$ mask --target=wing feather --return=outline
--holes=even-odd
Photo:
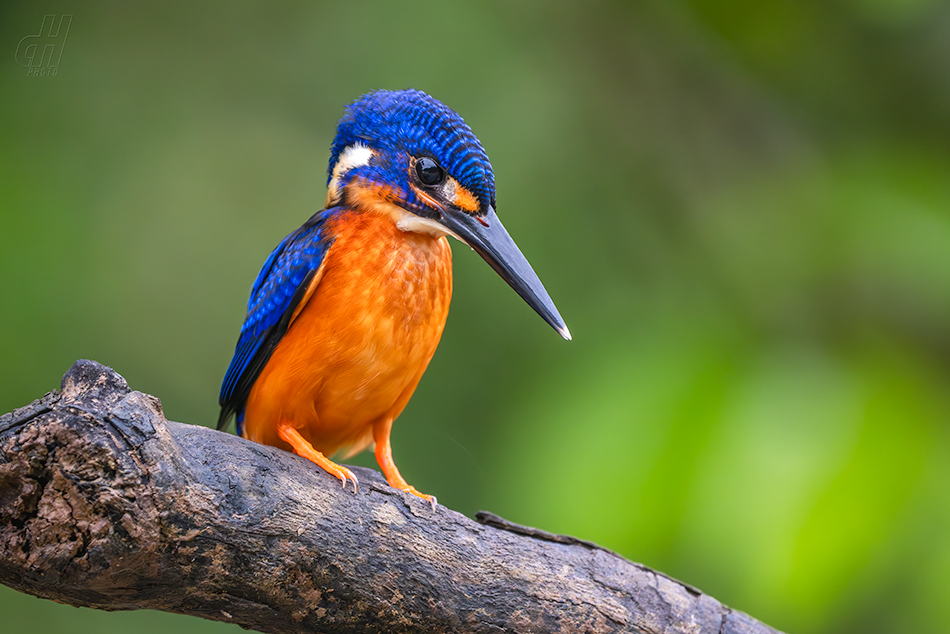
[[[247,312],[231,362],[223,380],[219,398],[221,409],[217,427],[222,430],[227,426],[231,416],[237,414],[240,434],[240,423],[246,401],[253,385],[304,302],[310,297],[329,248],[333,241],[325,229],[326,220],[336,209],[319,211],[306,223],[283,239],[266,260],[251,289]]]

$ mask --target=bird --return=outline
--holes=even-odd
[[[452,256],[447,237],[457,239],[479,254],[547,323],[569,341],[572,336],[542,283],[497,216],[494,173],[485,149],[459,114],[423,91],[411,90],[379,90],[362,95],[346,107],[330,149],[325,207],[288,235],[270,252],[251,288],[246,315],[220,391],[218,430],[225,429],[234,415],[238,434],[249,440],[291,451],[308,459],[357,491],[359,481],[349,468],[330,460],[338,451],[345,459],[373,445],[377,462],[390,486],[436,504],[436,498],[406,483],[393,460],[390,439],[393,423],[407,404],[435,352],[446,322],[452,291]]]

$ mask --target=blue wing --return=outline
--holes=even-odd
[[[232,414],[237,413],[239,429],[245,403],[254,383],[289,326],[290,318],[324,259],[332,240],[325,230],[325,220],[337,210],[329,209],[317,213],[301,227],[285,237],[266,260],[251,289],[247,314],[230,364],[222,384],[219,400],[221,407],[218,430],[226,427]]]

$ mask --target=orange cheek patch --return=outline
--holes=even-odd
[[[473,194],[459,183],[453,179],[453,183],[455,186],[455,193],[454,204],[459,208],[465,211],[473,214],[479,212],[479,203]]]
[[[399,198],[398,192],[393,188],[387,185],[383,185],[370,182],[363,179],[359,179],[347,187],[348,199],[351,205],[358,207],[371,207],[375,204],[381,201],[393,203],[398,202]]]

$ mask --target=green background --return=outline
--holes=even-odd
[[[934,0],[539,2],[353,2],[326,4],[3,3],[0,31],[0,412],[22,405],[55,387],[75,358],[92,358],[116,368],[134,388],[160,396],[170,419],[211,426],[217,417],[217,392],[236,339],[251,281],[275,244],[323,205],[328,147],[345,103],[379,87],[423,89],[459,111],[483,141],[496,171],[499,215],[541,276],[575,336],[564,343],[476,255],[455,245],[455,299],[440,349],[394,432],[394,455],[408,481],[467,515],[485,508],[514,521],[590,539],[670,574],[780,629],[798,633],[945,632],[950,618],[950,171],[950,5]],[[10,632],[237,631],[237,627],[152,612],[111,614],[59,605],[0,588],[0,612]],[[45,14],[74,14],[56,77],[29,77],[14,57],[20,38],[37,32]]]

